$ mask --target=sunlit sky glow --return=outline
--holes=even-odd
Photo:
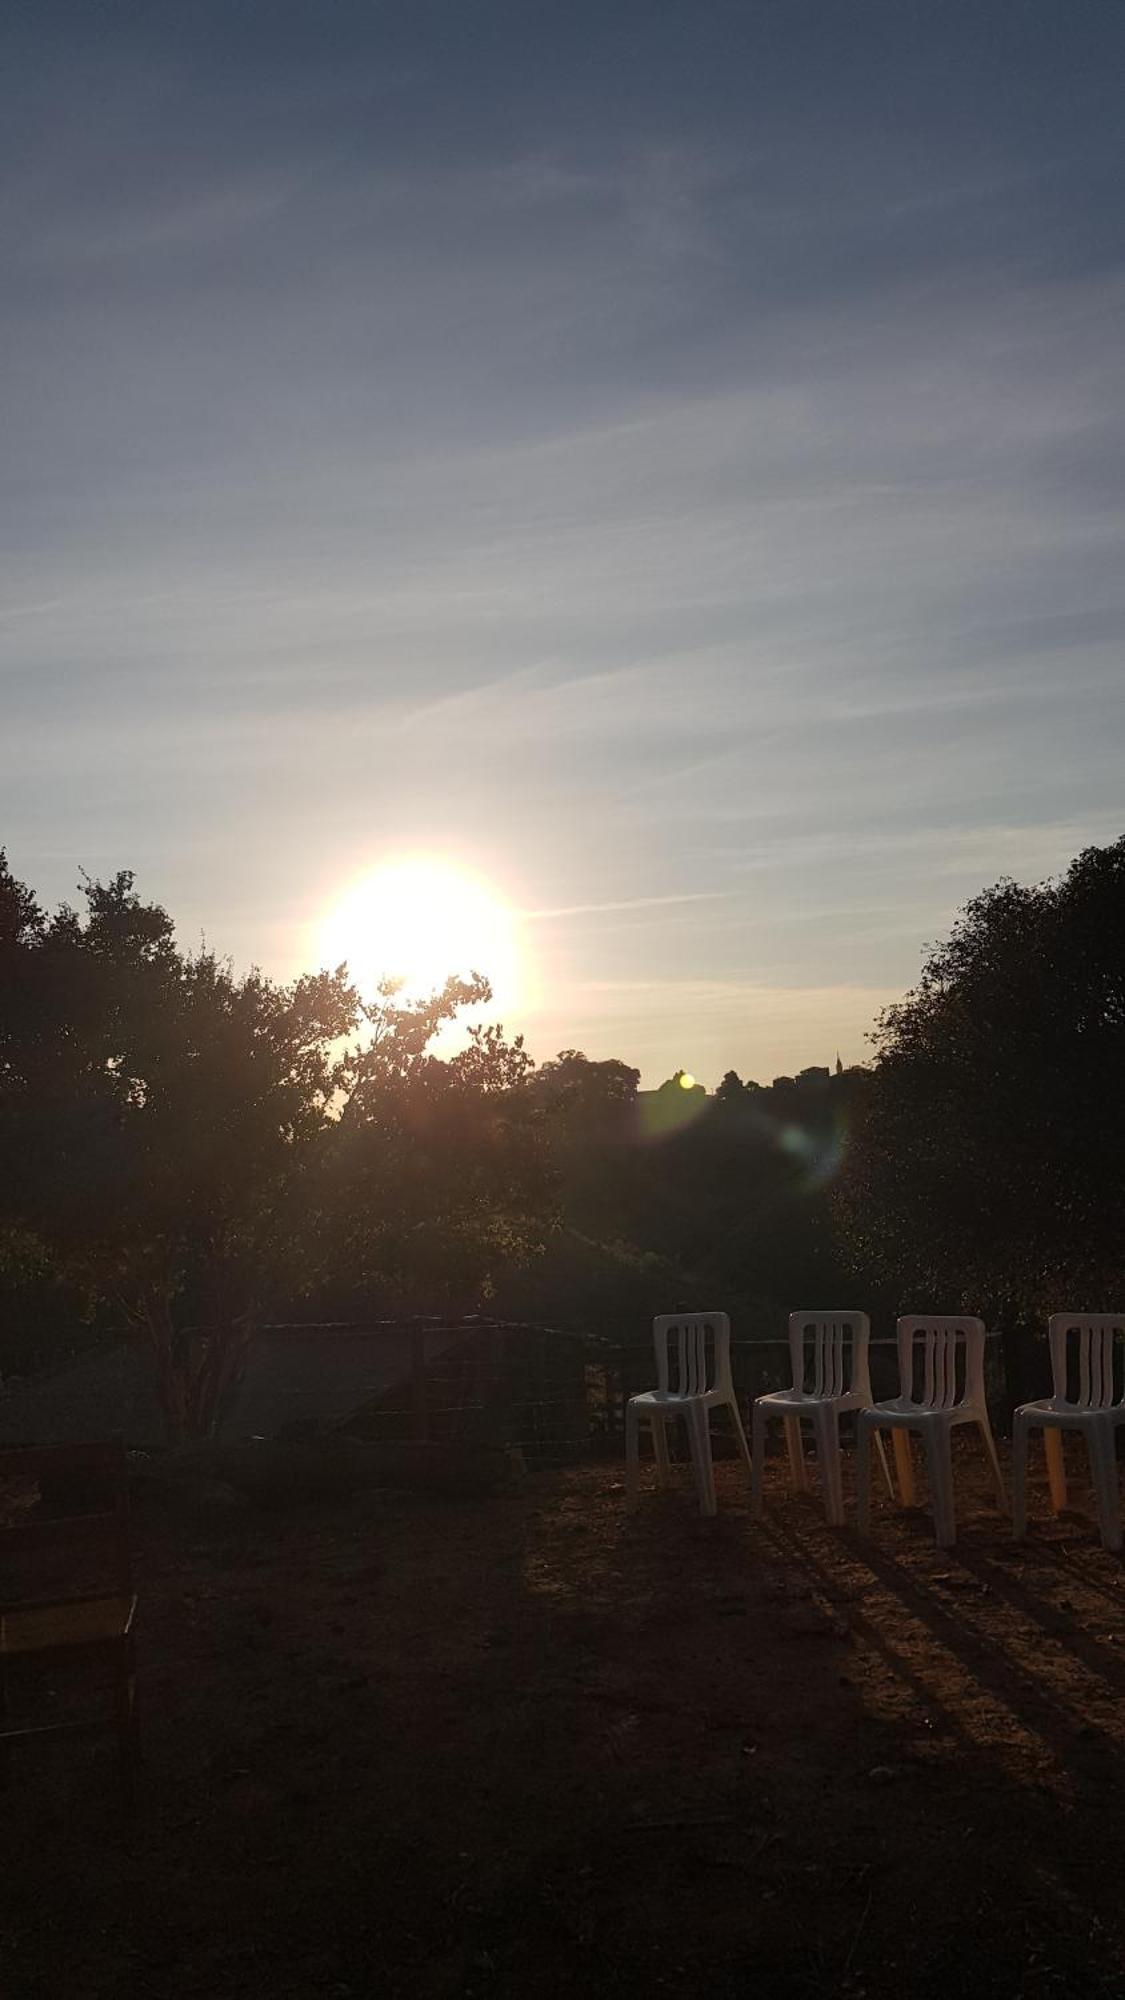
[[[304,966],[340,901],[375,871],[421,854],[461,871],[515,918],[509,943],[534,969],[505,1016],[541,1058],[570,1045],[636,1062],[652,1084],[682,1065],[711,1086],[730,1065],[753,1077],[865,1053],[863,1033],[968,895],[1003,872],[1034,880],[1121,830],[1125,483],[1124,10],[1118,1],[575,0],[575,5],[204,0],[99,6],[18,0],[4,12],[3,159],[0,836],[14,868],[51,903],[123,865],[174,913],[182,935],[286,977]]]
[[[382,982],[395,982],[400,1001],[424,998],[442,986],[449,974],[466,980],[481,971],[490,984],[493,1005],[485,1011],[507,1021],[517,1017],[535,1000],[534,975],[527,946],[521,950],[517,917],[490,886],[437,858],[413,856],[385,865],[348,886],[329,914],[307,955],[309,963],[345,964],[362,997],[373,1000]]]

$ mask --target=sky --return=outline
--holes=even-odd
[[[541,1060],[567,1046],[636,1063],[650,1085],[683,1064],[707,1083],[868,1056],[865,1034],[969,896],[1003,874],[1035,881],[1125,829],[1121,777],[1125,711],[1125,136],[1125,10],[1118,0],[643,0],[446,0],[8,3],[0,60],[0,845],[48,905],[123,867],[175,916],[180,936],[287,979],[316,962],[333,902],[370,868],[420,853],[465,869],[516,911],[523,977],[504,1018]]]

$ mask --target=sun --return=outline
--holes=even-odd
[[[404,999],[425,997],[452,975],[467,977],[473,970],[487,977],[492,988],[494,1010],[512,1006],[519,997],[519,972],[515,914],[488,883],[442,860],[417,857],[387,863],[353,883],[330,912],[321,931],[321,961],[332,966],[345,961],[361,996],[370,999],[383,979],[399,980]]]

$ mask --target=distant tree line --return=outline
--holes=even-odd
[[[1121,1305],[1125,1174],[1125,841],[1081,854],[1061,880],[1026,888],[1004,881],[971,901],[908,995],[876,1022],[869,1066],[810,1070],[762,1086],[729,1072],[711,1097],[677,1072],[658,1092],[641,1092],[636,1068],[568,1050],[540,1066],[498,1027],[472,1028],[461,1052],[441,1060],[431,1046],[444,1023],[489,997],[483,978],[453,979],[426,1001],[407,1005],[390,986],[365,1004],[341,968],[281,984],[176,945],[171,917],[138,897],[130,874],[83,885],[82,906],[47,914],[0,857],[0,1368],[13,1352],[24,1367],[80,1322],[97,1338],[131,1328],[150,1348],[171,1438],[212,1431],[263,1317],[370,1317],[482,1309],[602,1332],[635,1331],[653,1311],[699,1302],[728,1308],[744,1333],[776,1335],[793,1306],[857,1302],[887,1314],[908,1303],[978,1310],[1006,1329],[1014,1381],[1030,1330],[1053,1307]]]

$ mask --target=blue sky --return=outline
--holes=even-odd
[[[182,935],[287,976],[314,957],[324,909],[366,866],[423,849],[484,875],[517,908],[533,974],[516,1018],[540,1058],[567,1044],[636,1061],[652,1083],[684,1063],[707,1081],[865,1055],[864,1031],[969,894],[1004,873],[1036,879],[1122,828],[1125,602],[1125,151],[1119,107],[1125,22],[1118,0],[631,4],[240,4],[59,6],[40,0],[8,11],[0,115],[4,449],[0,472],[0,835],[14,868],[50,902],[123,865],[176,916]]]

